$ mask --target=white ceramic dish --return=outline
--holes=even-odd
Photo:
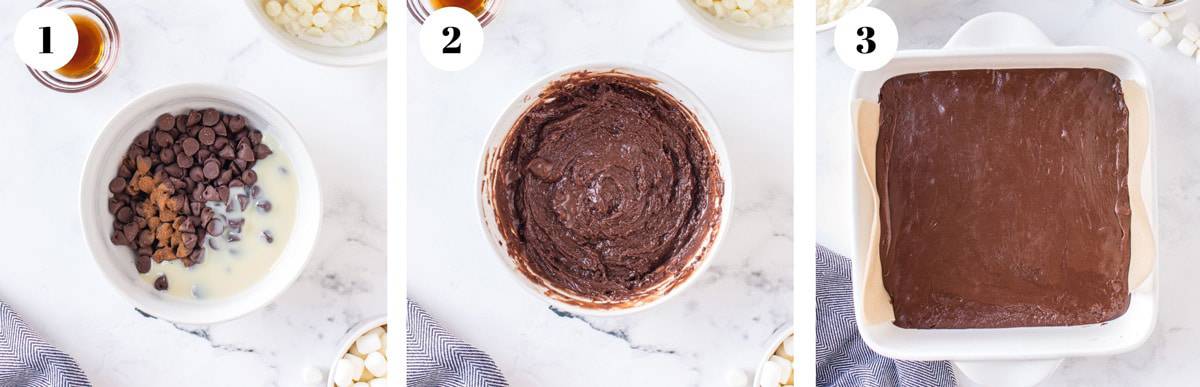
[[[260,26],[275,43],[295,55],[315,63],[333,66],[357,66],[373,64],[385,60],[387,56],[387,22],[380,28],[372,39],[355,45],[344,47],[330,47],[314,44],[303,40],[289,33],[270,19],[263,8],[263,0],[245,0],[247,9]]]
[[[300,136],[284,116],[260,98],[240,89],[204,84],[180,84],[152,91],[130,102],[111,118],[95,142],[82,174],[80,208],[84,237],[101,275],[125,298],[141,311],[162,319],[185,324],[209,324],[236,318],[266,305],[286,290],[303,271],[317,238],[322,214],[322,205],[316,170]],[[291,237],[281,255],[266,275],[255,284],[239,293],[224,299],[200,301],[173,298],[156,291],[139,277],[133,265],[134,254],[128,247],[112,245],[109,238],[114,217],[107,212],[108,186],[134,137],[153,126],[157,116],[165,112],[177,113],[207,107],[244,115],[250,125],[275,139],[292,161],[298,185],[295,221]]]
[[[854,225],[856,234],[853,271],[855,312],[862,338],[871,348],[882,355],[902,360],[953,360],[971,378],[989,385],[1021,385],[1040,379],[1054,370],[1063,357],[1110,355],[1129,351],[1141,345],[1152,332],[1157,314],[1157,263],[1147,279],[1137,289],[1132,289],[1128,311],[1120,317],[1106,323],[1081,326],[987,329],[937,330],[901,329],[890,323],[869,323],[863,320],[863,300],[867,252],[873,218],[873,196],[862,165],[855,169],[852,181],[853,200],[855,204]],[[858,99],[876,102],[881,85],[892,76],[922,71],[983,68],[1074,68],[1087,67],[1108,70],[1124,80],[1137,81],[1144,89],[1148,99],[1150,141],[1143,170],[1141,187],[1152,229],[1157,230],[1155,148],[1153,92],[1147,74],[1139,63],[1127,54],[1106,47],[1062,47],[1053,45],[1033,23],[1023,17],[1008,13],[990,13],[975,18],[963,25],[942,49],[901,51],[893,61],[880,70],[855,74],[849,94],[852,103]],[[852,149],[853,160],[860,160],[856,145]],[[858,144],[857,130],[852,130],[854,144]]]
[[[721,242],[728,229],[732,215],[734,190],[732,168],[716,122],[701,100],[679,82],[660,72],[642,66],[608,63],[600,63],[574,66],[554,72],[535,82],[515,97],[512,103],[499,117],[491,131],[482,153],[476,177],[480,190],[476,195],[476,202],[484,232],[501,266],[530,293],[559,309],[582,315],[611,316],[633,313],[658,305],[683,292],[701,276],[718,253]],[[697,120],[707,133],[718,159],[718,167],[724,183],[724,194],[721,200],[720,224],[709,248],[689,277],[677,286],[651,300],[631,307],[615,309],[600,309],[584,308],[561,301],[546,294],[550,289],[529,279],[518,270],[504,243],[495,219],[495,212],[488,192],[483,188],[489,186],[487,166],[516,122],[528,108],[538,101],[538,95],[549,84],[565,75],[583,70],[596,72],[617,71],[623,73],[657,80],[659,88],[673,96],[695,114]],[[564,294],[561,290],[554,293]]]
[[[765,29],[740,25],[727,21],[718,19],[702,9],[690,0],[677,0],[680,6],[693,22],[711,35],[730,44],[743,48],[760,51],[790,51],[793,47],[793,25],[781,26]]]
[[[819,32],[827,31],[833,29],[841,19],[839,19],[829,22],[822,24],[816,25],[816,31]],[[855,7],[854,9],[870,6],[873,0],[863,0],[861,4]],[[850,12],[847,9],[846,12]]]
[[[1190,0],[1177,0],[1171,3],[1152,7],[1145,6],[1132,0],[1113,0],[1125,7],[1139,12],[1150,13],[1158,13],[1172,11],[1185,7],[1185,5]]]
[[[336,370],[338,361],[349,352],[356,340],[368,331],[377,327],[387,325],[387,315],[383,315],[365,320],[350,328],[341,340],[336,348],[337,349],[328,369],[326,380],[326,387],[336,387],[334,379],[334,370]]]
[[[786,339],[794,334],[794,327],[788,327],[788,328],[777,333],[769,340],[770,347],[765,348],[764,353],[756,364],[752,387],[760,386],[762,369],[762,365],[768,361],[776,352]],[[795,362],[793,360],[793,368],[796,366]]]

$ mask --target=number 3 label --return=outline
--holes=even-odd
[[[74,23],[66,12],[56,8],[42,7],[29,10],[19,21],[13,35],[15,48],[20,59],[34,69],[44,71],[53,71],[67,64],[75,52],[78,45],[78,33]]]
[[[477,60],[481,53],[484,39],[481,25],[473,14],[457,7],[448,7],[437,10],[427,18],[421,28],[419,38],[422,54],[430,64],[439,69],[447,71],[457,71],[467,68]]]
[[[888,63],[895,55],[897,50],[898,36],[897,28],[891,18],[884,12],[876,8],[868,7],[861,7],[850,12],[843,16],[838,22],[834,38],[835,49],[842,61],[847,65],[859,71],[870,71],[879,69]]]

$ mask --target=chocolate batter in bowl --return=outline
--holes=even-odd
[[[485,228],[505,263],[530,288],[560,307],[584,313],[617,314],[644,309],[680,292],[708,264],[728,217],[723,211],[730,202],[728,164],[711,118],[692,94],[662,74],[623,67],[594,65],[574,68],[553,74],[530,88],[498,122],[483,158],[480,202]]]

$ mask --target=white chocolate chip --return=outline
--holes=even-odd
[[[1158,13],[1151,16],[1150,20],[1157,24],[1161,27],[1165,28],[1170,25],[1170,21],[1166,14]]]
[[[388,387],[387,384],[387,379],[382,377],[380,378],[372,379],[369,383],[369,387]]]
[[[271,17],[276,17],[282,14],[283,10],[282,5],[278,1],[272,0],[267,2],[264,6],[265,13]]]
[[[1187,39],[1181,39],[1177,45],[1178,51],[1185,56],[1189,57],[1195,54],[1197,50],[1197,46],[1195,42],[1191,40]]]
[[[1185,16],[1187,12],[1186,8],[1179,8],[1165,13],[1169,21],[1177,21],[1181,19]]]
[[[365,334],[356,340],[355,346],[359,353],[367,354],[379,351],[382,347],[379,334]]]

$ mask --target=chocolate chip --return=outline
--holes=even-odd
[[[110,235],[110,240],[113,245],[120,246],[125,246],[129,245],[129,241],[125,237],[124,233],[120,232],[114,232]]]
[[[243,142],[238,145],[237,152],[236,154],[238,159],[248,162],[256,161],[257,160],[254,152],[251,146],[247,143]]]
[[[163,291],[167,290],[169,286],[167,278],[165,275],[160,275],[154,282],[154,287],[156,290]]]
[[[210,127],[216,123],[217,123],[220,118],[220,113],[216,109],[211,108],[205,109],[202,113],[202,119],[201,124]]]
[[[242,131],[246,127],[245,118],[239,114],[235,116],[231,117],[229,121],[228,126],[231,131],[235,133]]]
[[[257,207],[260,211],[261,212],[266,213],[270,212],[272,208],[272,204],[269,201],[265,200],[261,200],[257,203]]]
[[[269,230],[265,230],[261,233],[263,237],[267,243],[273,243],[274,239],[273,235],[272,234]]]
[[[117,220],[123,223],[127,223],[132,221],[134,215],[132,210],[128,207],[123,207],[118,210],[115,216]]]
[[[218,156],[222,159],[226,160],[230,160],[235,158],[235,153],[232,146],[227,145],[218,151]]]
[[[229,200],[229,196],[230,192],[228,186],[219,186],[217,190],[218,190],[218,194],[220,201],[224,202],[228,202]]]
[[[221,149],[229,145],[229,141],[227,137],[221,137],[225,135],[218,131],[217,132],[218,137],[214,141],[212,145],[212,149]],[[218,129],[214,126],[214,130]]]
[[[171,129],[175,124],[175,120],[173,116],[168,113],[164,113],[157,117],[156,123],[156,127],[160,130],[166,131]]]
[[[155,134],[155,145],[160,147],[164,147],[168,146],[172,144],[174,140],[172,136],[169,133],[160,131]]]
[[[240,232],[245,223],[245,219],[240,218],[238,219],[229,219],[227,223],[228,223],[229,227],[237,232]]]
[[[149,256],[142,255],[138,255],[134,261],[137,272],[143,274],[149,272],[151,265],[151,260]]]
[[[145,131],[136,136],[133,143],[134,145],[143,149],[149,146],[149,139],[150,133],[147,131]]]
[[[247,208],[250,199],[248,195],[242,194],[237,195],[237,197],[239,204],[239,208],[243,211]]]
[[[211,186],[206,186],[202,192],[202,197],[205,201],[210,202],[219,200],[219,194],[216,189]]]
[[[183,177],[185,174],[184,169],[178,165],[172,164],[164,168],[167,174],[176,179]],[[178,185],[173,183],[176,189],[181,189],[185,187],[185,185]]]
[[[206,227],[206,232],[211,236],[217,236],[221,234],[224,230],[224,226],[223,222],[218,219],[213,220],[209,221]]]
[[[169,164],[175,161],[175,152],[170,148],[164,148],[160,153],[160,161],[165,164]]]
[[[189,171],[189,178],[194,181],[201,181],[205,180],[203,171],[201,167],[197,166],[193,166]]]
[[[237,234],[235,234],[231,233],[227,235],[226,240],[229,242],[237,242],[241,240],[241,237]]]
[[[251,184],[251,186],[249,190],[251,197],[256,198],[260,196],[261,194],[261,188],[248,182],[247,184]]]
[[[183,150],[186,155],[190,156],[195,155],[200,148],[200,142],[194,138],[189,137],[182,140],[181,146]]]
[[[220,172],[219,163],[214,160],[210,160],[206,161],[203,167],[203,177],[209,180],[214,179],[218,177]]]
[[[125,239],[131,243],[136,243],[137,238],[140,230],[140,226],[135,223],[130,223],[125,225],[124,224],[122,231],[125,235]]]
[[[261,132],[257,131],[253,131],[249,133],[249,138],[252,146],[256,146],[260,144],[262,139],[263,135]]]
[[[173,131],[182,133],[186,131],[187,123],[187,114],[181,114],[174,117],[174,122]]]
[[[247,170],[241,174],[241,179],[244,183],[254,185],[257,181],[257,173],[252,170]],[[253,195],[257,197],[257,194]]]
[[[122,192],[127,186],[127,181],[120,177],[115,177],[110,181],[109,186],[109,191],[114,194]]]
[[[214,250],[215,251],[220,250],[219,246],[218,246],[215,238],[207,238],[208,242],[207,243],[208,249]]]
[[[192,110],[188,113],[187,120],[187,126],[193,126],[197,124],[201,121],[202,116],[200,112]]]
[[[254,151],[256,159],[260,160],[264,159],[273,153],[267,145],[263,144],[259,144],[254,147]]]
[[[228,135],[227,127],[223,122],[218,122],[212,127],[216,135],[222,138]]]
[[[216,135],[214,131],[211,127],[204,127],[200,129],[198,135],[198,139],[201,144],[206,145],[212,145],[216,139]]]
[[[186,154],[186,150],[184,153],[176,153],[176,164],[180,167],[186,169],[191,168],[194,164],[194,158],[191,156]]]
[[[190,258],[193,264],[199,264],[203,262],[205,258],[205,249],[195,249],[192,253]]]

